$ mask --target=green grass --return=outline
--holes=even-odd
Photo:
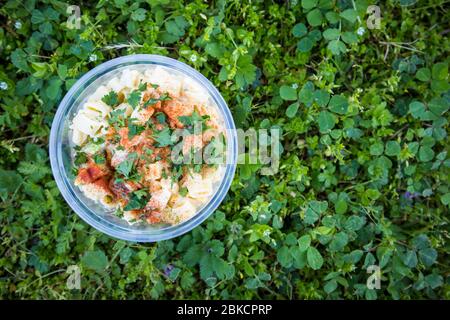
[[[168,0],[79,2],[81,13],[80,29],[68,29],[67,5],[61,1],[7,1],[0,10],[0,234],[0,294],[2,298],[171,298],[383,299],[449,298],[449,244],[450,166],[448,135],[450,93],[448,79],[448,1],[382,1],[380,29],[368,29],[366,8],[372,2],[361,0],[324,1],[320,0],[276,1],[172,1]],[[230,192],[217,211],[199,227],[184,236],[155,244],[137,244],[117,241],[92,229],[70,210],[60,194],[51,174],[47,150],[50,126],[58,104],[70,86],[87,71],[108,59],[134,53],[154,53],[176,58],[196,68],[216,85],[229,105],[238,128],[279,128],[283,131],[280,169],[274,176],[261,175],[261,165],[239,165]],[[81,269],[81,290],[68,290],[66,269],[73,264]],[[369,265],[379,265],[382,277],[380,290],[367,289]]]

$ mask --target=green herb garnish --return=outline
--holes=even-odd
[[[112,91],[111,91],[106,95],[102,97],[104,98],[100,99],[106,104],[112,107],[114,107],[118,105],[120,103],[119,98],[116,92]]]

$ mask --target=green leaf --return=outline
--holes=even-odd
[[[226,51],[226,50],[222,44],[215,42],[210,42],[212,43],[208,43],[205,47],[205,52],[211,56],[217,59],[221,58],[224,54]]]
[[[314,247],[309,247],[307,250],[307,260],[308,264],[312,269],[317,270],[321,268],[323,264],[323,259],[319,251]]]
[[[302,269],[306,266],[307,262],[307,256],[306,258],[307,252],[308,251],[301,251],[299,247],[298,246],[294,246],[290,248],[290,251],[293,258],[293,267],[298,269]]]
[[[386,145],[385,154],[389,156],[398,156],[400,153],[401,149],[400,144],[396,141],[390,141],[386,143]]]
[[[137,8],[139,9],[134,10],[131,15],[131,19],[134,21],[136,21],[141,22],[145,20],[146,16],[146,10],[142,8]]]
[[[335,28],[328,28],[330,29],[326,29],[323,33],[323,37],[327,40],[335,40],[339,38],[340,34],[340,30]]]
[[[373,143],[370,147],[370,149],[369,151],[371,155],[378,156],[383,154],[384,148],[384,144],[381,142],[375,142],[377,143]]]
[[[314,200],[309,202],[308,206],[305,212],[305,216],[304,221],[307,224],[312,224],[316,222],[319,219],[320,215],[326,211],[328,207],[328,203],[325,201],[318,201]]]
[[[277,252],[277,259],[281,266],[285,268],[291,267],[293,260],[290,250],[287,246],[282,246]]]
[[[348,110],[348,103],[347,98],[341,95],[336,95],[332,97],[328,105],[328,108],[332,111],[339,114],[346,114]]]
[[[445,99],[444,98],[436,97],[435,96],[428,104],[428,106],[431,112],[437,116],[441,116],[443,114],[449,109],[449,105]]]
[[[185,32],[185,28],[186,28],[188,24],[184,17],[180,16],[178,16],[173,19],[166,22],[165,25],[167,32],[174,35],[178,37],[182,37],[183,36]]]
[[[346,48],[345,44],[341,41],[337,40],[333,40],[329,42],[327,48],[331,51],[333,55],[339,55],[346,52]]]
[[[11,61],[13,64],[15,66],[20,70],[28,72],[30,70],[27,61],[27,57],[28,57],[26,53],[23,49],[16,49],[12,52],[11,57]]]
[[[357,19],[358,15],[356,11],[357,10],[352,9],[348,9],[339,14],[341,17],[352,23],[355,23]]]
[[[331,280],[327,282],[324,287],[324,291],[328,294],[329,294],[336,290],[336,289],[338,285],[336,281],[335,280]]]
[[[420,102],[416,101],[412,102],[411,102],[409,106],[409,111],[414,118],[417,119],[422,119],[424,115],[426,110],[424,104]]]
[[[352,215],[354,216],[349,217],[346,222],[344,227],[345,227],[346,230],[353,231],[357,231],[361,229],[364,225],[365,223],[365,219],[359,216],[358,216]]]
[[[325,107],[328,103],[330,99],[330,94],[324,90],[319,90],[321,89],[314,91],[313,98],[316,103],[321,107]]]
[[[442,194],[440,198],[442,203],[443,204],[448,206],[450,203],[450,192],[448,193],[447,193],[443,195]]]
[[[126,211],[137,210],[143,209],[145,207],[149,200],[149,195],[145,190],[141,189],[131,193],[128,202],[124,208],[122,208]]]
[[[116,171],[126,177],[129,177],[130,174],[134,165],[134,161],[136,160],[137,156],[137,154],[135,153],[130,153],[132,154],[128,154],[127,159],[123,161],[117,166]]]
[[[141,91],[139,90],[134,90],[128,95],[127,100],[128,104],[134,109],[139,105],[141,98]]]
[[[16,172],[14,171],[8,170],[4,170],[0,168],[0,194],[2,198],[5,202],[9,193],[13,193],[14,192],[19,188],[23,181],[22,176]]]
[[[321,111],[318,118],[319,128],[319,129],[321,133],[325,133],[334,128],[336,121],[336,119],[334,115],[327,111]]]
[[[36,9],[32,11],[31,22],[34,24],[39,24],[43,23],[46,19],[43,13],[40,11]]]
[[[297,112],[299,107],[299,103],[297,102],[296,102],[292,104],[286,109],[286,116],[289,118],[294,118]]]
[[[422,263],[427,267],[429,267],[435,263],[437,258],[437,252],[435,249],[431,248],[426,248],[419,251],[419,258]]]
[[[308,37],[304,37],[297,43],[297,47],[298,51],[303,52],[309,52],[312,48],[314,46],[314,42]]]
[[[173,145],[175,142],[172,137],[172,132],[169,127],[165,127],[165,128],[159,131],[155,131],[152,136],[152,137],[157,143],[157,147],[162,148],[160,147],[165,147],[171,145]]]
[[[443,93],[449,90],[450,89],[450,85],[448,81],[446,80],[432,80],[431,85],[432,90],[437,93]]]
[[[252,62],[252,57],[249,55],[244,55],[239,57],[237,64],[237,70],[235,78],[237,86],[241,88],[254,82],[256,78],[256,67]]]
[[[310,25],[314,27],[322,24],[323,16],[320,10],[316,8],[308,13],[307,16],[307,20]]]
[[[332,24],[335,24],[339,22],[340,18],[339,14],[333,11],[327,11],[325,15],[327,20]]]
[[[304,9],[308,10],[313,8],[317,6],[318,0],[302,0],[301,4]]]
[[[108,260],[105,254],[102,250],[95,250],[93,251],[86,251],[81,259],[81,262],[86,268],[91,269],[98,272],[103,272],[107,266],[108,264]]]
[[[286,85],[282,85],[279,90],[280,96],[283,100],[294,101],[292,100],[297,100],[297,94],[296,89],[292,88],[293,87]]]
[[[330,244],[329,247],[331,251],[340,251],[347,245],[348,241],[348,235],[344,232],[340,232],[336,234]]]
[[[62,81],[58,78],[59,79],[54,79],[50,80],[46,89],[45,90],[47,97],[51,100],[56,100],[59,96],[61,93]]]
[[[440,275],[433,273],[434,274],[430,274],[425,277],[425,281],[433,290],[443,285],[443,277]]]
[[[345,43],[350,44],[354,44],[358,42],[358,38],[356,34],[352,32],[344,32],[342,35],[342,39]]]
[[[312,82],[310,81],[309,81],[304,84],[299,93],[298,98],[299,102],[304,103],[307,107],[311,106],[314,100],[314,86]]]
[[[416,74],[416,78],[420,80],[421,81],[426,82],[430,80],[431,78],[431,71],[427,68],[419,68]]]
[[[335,210],[337,214],[344,214],[347,210],[348,206],[346,201],[342,199],[337,201],[335,206]]]
[[[416,252],[412,250],[407,250],[406,254],[404,255],[403,260],[404,264],[410,268],[412,268],[416,267],[418,260]]]
[[[304,36],[308,33],[307,27],[303,23],[299,23],[295,25],[292,30],[292,33],[295,37],[300,38]]]
[[[444,80],[447,78],[448,74],[448,64],[446,63],[441,62],[433,65],[432,70],[432,78],[435,80]]]
[[[302,251],[306,251],[309,247],[311,243],[311,237],[308,235],[304,235],[298,239],[298,245],[300,250]]]
[[[431,147],[427,146],[421,146],[419,149],[419,160],[423,162],[427,162],[432,160],[433,159],[435,154]]]
[[[119,104],[119,99],[117,93],[113,91],[111,91],[101,99],[104,103],[112,107],[114,107]]]

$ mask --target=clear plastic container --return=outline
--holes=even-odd
[[[59,106],[53,121],[50,136],[49,150],[52,170],[54,177],[61,193],[72,209],[85,221],[96,229],[113,237],[129,241],[144,242],[153,242],[173,238],[188,232],[200,224],[213,213],[225,197],[230,186],[235,172],[237,159],[237,140],[235,126],[231,113],[223,98],[213,84],[201,74],[186,64],[170,58],[158,55],[136,54],[110,60],[96,67],[88,72],[75,83],[64,97]],[[200,208],[192,218],[177,225],[171,226],[158,226],[146,224],[131,224],[109,212],[102,206],[87,198],[74,184],[74,178],[71,173],[72,163],[72,146],[69,134],[69,126],[74,116],[88,96],[100,85],[124,68],[132,68],[141,67],[142,64],[159,65],[197,81],[206,91],[216,106],[219,116],[222,120],[226,137],[226,154],[227,160],[223,167],[223,175],[213,195],[207,203]]]

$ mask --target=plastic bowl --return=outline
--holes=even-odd
[[[210,216],[223,200],[231,184],[235,172],[237,159],[237,141],[235,125],[229,109],[221,95],[208,79],[194,69],[183,63],[167,57],[157,55],[137,54],[112,59],[96,67],[88,72],[75,83],[64,97],[59,106],[52,124],[50,138],[49,149],[52,171],[60,191],[68,204],[83,220],[98,230],[115,238],[138,242],[153,242],[173,238],[192,230]],[[69,133],[69,125],[82,103],[93,90],[113,73],[117,73],[121,68],[133,66],[143,64],[160,65],[194,79],[209,93],[210,97],[218,107],[219,116],[223,117],[227,142],[226,153],[226,164],[224,164],[224,174],[209,202],[204,205],[192,218],[177,225],[171,226],[156,226],[145,224],[130,224],[124,220],[117,217],[89,199],[74,185],[71,170],[71,147]]]

